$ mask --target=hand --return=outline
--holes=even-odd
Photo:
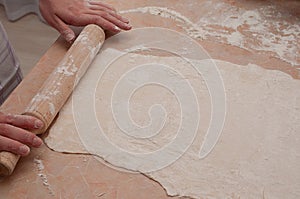
[[[32,133],[27,130],[39,129],[43,127],[43,123],[39,120],[34,117],[23,115],[17,115],[5,114],[0,112],[0,151],[7,151],[23,156],[29,155],[30,150],[29,146],[36,147],[41,147],[42,141],[39,137]]]
[[[39,6],[42,15],[47,22],[53,27],[58,30],[65,39],[69,42],[73,41],[75,38],[74,32],[70,29],[68,25],[80,26],[84,26],[90,24],[96,24],[106,30],[116,33],[121,31],[121,29],[126,30],[132,29],[127,18],[125,18],[116,13],[116,10],[111,6],[96,0],[40,0]]]

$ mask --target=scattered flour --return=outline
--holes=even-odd
[[[121,11],[119,12],[122,14],[128,13],[132,13],[139,12],[144,14],[147,13],[154,15],[160,16],[165,18],[169,18],[174,20],[180,23],[182,23],[181,26],[187,31],[188,35],[194,38],[198,38],[203,39],[205,38],[201,36],[206,32],[202,32],[204,31],[194,23],[188,19],[188,18],[177,12],[173,10],[167,8],[161,7],[152,7],[148,6],[150,7],[140,7],[138,8]]]
[[[53,115],[54,116],[56,112],[55,107],[53,103],[49,102],[48,105],[49,105],[49,109],[52,116]]]
[[[35,101],[37,102],[45,100],[49,100],[51,98],[49,96],[38,93],[33,97],[32,102]]]
[[[49,192],[49,195],[50,193],[53,197],[55,195],[50,185],[46,174],[43,172],[45,167],[44,168],[44,164],[43,164],[42,160],[38,159],[39,158],[34,158],[34,162],[36,166],[38,172],[37,176],[38,175],[42,181],[43,185],[46,187]]]
[[[77,71],[78,70],[76,66],[72,64],[71,66],[61,66],[56,69],[56,73],[58,73],[63,74],[67,76],[71,76],[75,74]]]
[[[61,92],[58,90],[54,90],[52,91],[47,91],[46,93],[42,93],[42,92],[36,94],[32,99],[30,105],[26,108],[26,112],[32,112],[36,110],[38,103],[36,102],[41,102],[46,101],[48,102],[49,110],[52,115],[55,115],[56,112],[54,104],[50,101],[54,98],[52,97],[55,96],[59,94]]]
[[[44,166],[42,162],[42,160],[35,158],[34,161],[35,165],[36,164],[38,171],[43,171],[44,170]]]
[[[283,60],[292,65],[295,66],[300,64],[299,53],[300,23],[293,23],[287,20],[293,18],[294,22],[299,22],[300,18],[296,18],[292,16],[283,16],[274,5],[264,6],[250,10],[233,6],[223,2],[215,2],[207,1],[198,6],[209,8],[205,12],[201,12],[198,22],[193,22],[188,18],[176,11],[163,7],[153,7],[155,6],[141,7],[122,11],[119,13],[145,13],[175,20],[186,32],[189,36],[195,39],[212,39],[219,42],[228,44],[242,48],[251,51],[266,52],[270,52],[276,57]]]

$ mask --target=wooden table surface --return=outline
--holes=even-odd
[[[92,156],[88,155],[74,154],[66,154],[53,151],[44,145],[38,149],[33,149],[30,155],[20,160],[14,172],[11,176],[0,181],[0,198],[87,198],[128,198],[132,199],[149,198],[169,198],[163,188],[156,182],[141,174],[137,174],[118,171],[101,163]],[[217,38],[209,37],[206,39],[196,39],[208,52],[212,58],[228,61],[236,64],[245,65],[252,63],[256,64],[268,69],[282,71],[290,75],[296,79],[300,79],[299,65],[293,65],[275,56],[273,52],[261,52],[256,49],[247,49],[238,47],[219,40]],[[1,111],[9,113],[21,113],[56,65],[65,54],[69,46],[63,39],[59,39],[53,44],[5,103],[1,106]],[[178,1],[175,5],[172,0],[166,0],[153,2],[128,0],[130,1],[106,1],[120,10],[126,10],[135,8],[148,6],[167,7],[180,13],[195,22],[202,17],[201,9],[206,1],[194,1],[192,0]],[[234,8],[247,9],[275,4],[281,8],[280,12],[286,12],[295,17],[293,18],[284,19],[291,23],[295,23],[299,22],[299,1],[266,1],[262,2],[252,1],[219,1],[215,0],[205,5],[214,10],[214,3],[220,2],[225,4]],[[184,27],[178,25],[179,22],[170,18],[163,18],[146,13],[129,13],[123,15],[130,19],[134,28],[138,27],[155,26],[169,28],[186,34]],[[299,41],[294,41],[298,43],[298,55],[299,53]],[[40,161],[41,160],[44,168],[42,170]]]

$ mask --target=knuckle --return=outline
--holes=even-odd
[[[107,12],[101,12],[100,15],[101,16],[104,18],[109,18],[110,16],[111,15]]]
[[[0,134],[4,134],[5,135],[9,134],[10,129],[9,131],[9,125],[5,123],[1,123],[0,126]]]
[[[73,8],[70,8],[70,12],[69,15],[66,16],[66,19],[67,23],[71,24],[70,25],[78,23],[76,22],[83,17],[83,12],[79,9],[75,7],[71,7]]]
[[[76,8],[78,7],[73,6],[69,8],[69,11],[75,16],[79,14],[80,14],[80,9]]]
[[[25,131],[23,134],[23,140],[22,138],[23,142],[27,143],[31,143],[35,136],[35,135],[29,132]]]
[[[75,22],[78,23],[80,21],[84,21],[85,17],[86,18],[84,13],[78,13],[77,15],[73,16],[74,24]]]
[[[17,142],[2,136],[0,136],[0,151],[8,151],[10,152],[17,153],[18,148],[19,150],[20,145],[21,144]]]
[[[67,22],[70,24],[74,24],[75,22],[76,21],[74,16],[70,16],[67,18]]]
[[[116,10],[113,6],[109,4],[106,4],[103,6],[111,10],[116,11]]]
[[[10,142],[8,144],[7,142],[5,149],[3,149],[9,151],[13,152],[17,151],[18,146],[15,146],[17,145]]]
[[[24,122],[26,126],[30,127],[34,126],[35,121],[36,119],[32,117],[27,117],[24,121]]]
[[[7,114],[5,117],[5,122],[8,123],[13,123],[13,122],[16,118],[16,116],[11,114]]]
[[[7,123],[8,119],[11,118],[11,114],[7,114],[0,112],[0,122],[3,123]]]
[[[110,23],[106,23],[108,22],[102,19],[103,18],[98,18],[96,22],[96,24],[107,30],[112,29],[112,27],[108,24]]]
[[[101,17],[94,17],[92,21],[94,21],[92,22],[101,26],[103,25],[103,21]]]

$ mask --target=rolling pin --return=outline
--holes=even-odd
[[[100,49],[105,39],[105,33],[98,25],[87,25],[82,31],[57,66],[49,76],[40,89],[35,95],[22,114],[33,116],[41,120],[44,124],[43,128],[32,132],[36,134],[41,134],[45,132],[74,89],[81,77],[82,77]],[[21,156],[8,152],[2,151],[0,154],[0,176],[6,176],[12,174],[13,171],[20,157]]]

